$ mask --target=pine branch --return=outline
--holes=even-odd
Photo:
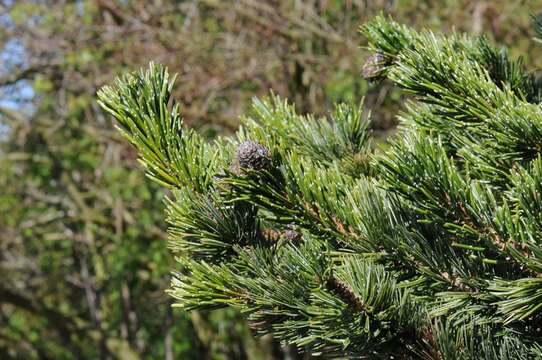
[[[422,68],[432,63],[432,58],[425,57],[425,53],[434,52],[434,47],[438,48],[442,46],[442,54],[436,54],[446,60],[440,63],[444,66],[455,63],[456,67],[447,70],[467,69],[478,66],[487,71],[488,78],[501,88],[509,88],[515,95],[526,99],[530,102],[539,102],[539,91],[534,76],[527,73],[522,64],[521,60],[515,61],[511,60],[505,48],[499,49],[492,46],[483,38],[474,39],[464,36],[453,35],[449,37],[435,34],[429,31],[418,32],[383,16],[378,17],[361,27],[360,31],[367,38],[369,43],[368,48],[374,52],[384,54],[390,58],[391,68],[401,63],[402,53],[420,53],[420,59],[425,59],[425,63],[417,64]],[[438,72],[433,74],[430,67],[427,78],[430,82],[433,75],[439,76]],[[445,77],[451,74],[441,71],[440,76]]]
[[[533,26],[535,33],[535,39],[539,40],[537,41],[542,41],[542,14],[537,14],[539,15],[532,15]]]
[[[207,196],[194,192],[187,188],[175,191],[175,200],[168,200],[167,215],[167,220],[170,225],[168,230],[169,238],[169,248],[175,253],[187,255],[197,259],[204,258],[209,261],[218,260],[235,253],[234,247],[254,244],[263,241],[256,215],[256,209],[252,206],[240,203],[235,206],[227,205],[216,193],[212,193]]]
[[[117,119],[121,133],[139,150],[142,162],[150,178],[167,187],[178,188],[184,186],[190,186],[200,192],[209,187],[217,165],[220,159],[216,152],[210,149],[200,136],[192,131],[182,127],[182,121],[179,114],[179,105],[175,103],[170,107],[171,96],[174,80],[170,80],[167,70],[163,67],[151,63],[147,71],[127,75],[117,80],[115,88],[107,86],[102,88],[98,93],[99,103],[103,108]]]
[[[272,95],[269,99],[262,101],[255,98],[251,115],[242,120],[243,129],[240,133],[241,141],[248,138],[256,139],[272,149],[281,148],[295,148],[297,153],[307,157],[316,163],[329,166],[336,163],[348,174],[354,176],[370,173],[367,155],[371,147],[368,125],[368,120],[361,107],[348,104],[341,104],[336,106],[329,119],[314,119],[311,115],[303,116],[297,114],[294,106],[282,100],[278,96]]]
[[[164,68],[152,65],[148,71],[129,75],[99,93],[102,106],[117,118],[121,131],[138,149],[150,177],[173,190],[168,210],[170,248],[179,256],[180,268],[173,279],[171,294],[182,309],[212,309],[231,305],[246,314],[254,331],[261,334],[272,333],[283,342],[319,355],[382,358],[393,356],[415,356],[445,359],[525,359],[541,355],[538,326],[541,315],[539,275],[542,269],[540,185],[542,181],[541,115],[537,83],[518,61],[511,60],[506,52],[490,46],[486,40],[456,35],[444,36],[425,31],[418,32],[381,17],[362,28],[378,61],[370,61],[363,73],[375,78],[385,75],[416,97],[401,118],[400,137],[376,156],[370,143],[367,118],[359,106],[339,105],[327,120],[297,114],[294,107],[275,96],[255,103],[234,140],[219,139],[212,145],[182,126],[177,105],[169,105],[172,85]]]

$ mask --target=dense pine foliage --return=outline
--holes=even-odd
[[[178,105],[171,99],[173,81],[163,67],[151,64],[148,70],[124,76],[113,86],[99,91],[100,104],[118,120],[120,130],[138,150],[149,177],[168,189],[167,218],[169,225],[169,246],[178,259],[170,293],[185,310],[233,307],[246,314],[253,329],[260,334],[271,333],[285,343],[314,354],[363,358],[488,359],[530,359],[542,357],[541,329],[542,289],[541,203],[542,173],[542,117],[540,84],[517,61],[485,40],[455,34],[446,36],[426,31],[417,32],[381,16],[361,28],[378,60],[371,59],[363,73],[387,78],[414,96],[400,116],[401,132],[386,149],[371,142],[368,117],[360,104],[339,104],[326,120],[298,114],[293,106],[275,95],[256,101],[234,138],[221,138],[210,144],[192,130],[183,127]]]

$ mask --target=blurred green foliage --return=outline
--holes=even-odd
[[[211,137],[235,129],[238,115],[247,108],[250,98],[272,91],[295,102],[300,110],[325,115],[333,102],[363,98],[374,113],[374,131],[385,131],[392,127],[401,94],[386,84],[370,85],[359,78],[364,53],[360,46],[365,41],[356,33],[359,25],[380,12],[392,14],[399,22],[442,30],[490,34],[493,41],[510,45],[512,56],[524,55],[528,66],[540,67],[542,59],[534,55],[529,14],[542,11],[539,0],[514,1],[334,0],[231,1],[113,0],[47,1],[18,0],[1,2],[0,46],[16,41],[24,46],[26,57],[14,65],[0,67],[0,96],[18,97],[13,84],[25,84],[34,90],[31,104],[14,106],[0,102],[0,122],[8,126],[8,138],[0,144],[0,270],[4,278],[0,286],[0,353],[9,358],[167,358],[268,359],[292,356],[290,349],[279,349],[270,339],[254,340],[238,313],[188,314],[171,310],[165,290],[168,285],[168,269],[174,264],[165,247],[162,219],[162,192],[140,174],[134,154],[95,103],[95,90],[127,69],[136,69],[152,60],[166,64],[172,73],[181,74],[175,93],[187,123]]]

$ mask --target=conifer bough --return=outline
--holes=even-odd
[[[252,328],[259,334],[272,333],[275,337],[304,351],[329,357],[427,359],[534,359],[542,357],[542,197],[542,135],[541,86],[521,65],[483,39],[415,31],[381,16],[361,28],[372,51],[387,58],[382,73],[416,98],[401,116],[401,132],[384,152],[371,145],[366,114],[355,104],[338,104],[327,120],[297,114],[293,106],[273,95],[268,100],[256,100],[235,138],[206,142],[199,134],[182,126],[178,106],[170,100],[173,82],[163,67],[151,64],[148,70],[122,77],[114,87],[105,87],[98,93],[101,105],[117,119],[121,131],[137,149],[149,176],[172,191],[166,205],[170,247],[178,259],[170,292],[179,307],[187,310],[232,307],[245,313]],[[235,161],[240,161],[243,172],[231,171]]]

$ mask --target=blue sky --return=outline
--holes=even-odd
[[[0,107],[6,108],[10,110],[29,112],[32,111],[31,103],[34,97],[32,84],[26,80],[22,80],[12,85],[0,88]],[[28,65],[27,60],[26,52],[22,43],[16,39],[9,39],[0,50],[0,77],[6,76],[11,72],[24,67]],[[12,22],[7,14],[5,15],[0,15],[0,28],[9,28]],[[9,130],[4,123],[3,125],[0,117],[0,138],[5,137]],[[9,7],[11,1],[2,2]]]
[[[25,80],[12,85],[0,88],[0,106],[12,110],[27,111],[31,111],[31,104],[34,94],[31,83]],[[8,75],[11,71],[15,71],[28,65],[26,53],[24,46],[18,39],[9,39],[0,50],[0,77]],[[8,28],[13,25],[8,14],[0,15],[0,28]],[[14,2],[10,0],[6,0],[2,3],[8,7]]]

